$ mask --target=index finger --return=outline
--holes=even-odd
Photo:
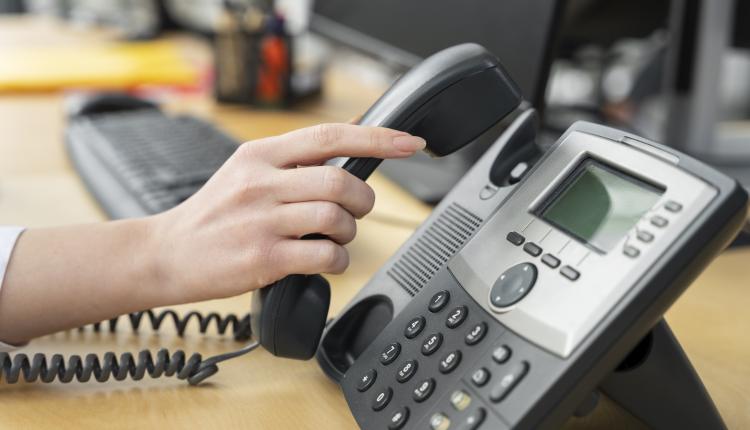
[[[263,143],[270,146],[263,152],[268,155],[270,163],[280,167],[314,164],[336,157],[367,157],[384,159],[389,158],[404,158],[413,155],[416,151],[425,148],[426,142],[422,138],[411,135],[405,132],[379,127],[360,126],[351,124],[322,124],[297,130],[269,139]]]

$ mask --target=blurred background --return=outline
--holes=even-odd
[[[620,127],[678,148],[720,167],[748,185],[750,181],[750,2],[733,0],[465,0],[459,3],[446,0],[377,0],[130,0],[106,1],[41,0],[0,0],[0,98],[4,94],[62,92],[68,106],[75,106],[76,99],[103,91],[118,91],[205,118],[215,117],[211,112],[282,111],[304,116],[291,125],[306,125],[305,114],[319,114],[330,121],[346,121],[361,114],[390,83],[423,58],[440,49],[462,42],[478,42],[495,53],[521,87],[529,104],[541,113],[540,145],[549,145],[575,120],[584,119]],[[425,203],[435,204],[502,131],[502,125],[454,156],[428,163],[425,158],[385,163],[383,172]],[[230,122],[228,128],[218,121],[233,139],[242,140],[276,130],[259,119],[251,132]]]

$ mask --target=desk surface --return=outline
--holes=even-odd
[[[311,428],[344,429],[357,427],[337,386],[326,378],[315,363],[277,359],[259,349],[254,354],[224,363],[206,387],[190,388],[186,383],[170,379],[79,384],[24,384],[13,386],[0,384],[0,428],[100,428],[104,422],[110,427],[216,428]],[[0,223],[36,226],[101,221],[105,219],[68,162],[62,143],[64,124],[62,96],[53,94],[0,96]],[[750,427],[750,342],[746,341],[750,325],[748,281],[750,250],[727,251],[706,271],[669,312],[668,320],[698,370],[730,428]],[[407,237],[418,223],[428,215],[429,209],[383,178],[376,175],[371,182],[378,196],[374,214],[360,222],[358,238],[350,245],[352,265],[344,275],[329,277],[333,290],[331,315],[335,314]],[[364,87],[352,92],[346,76],[331,74],[323,101],[292,112],[266,112],[219,106],[202,97],[180,101],[170,108],[190,111],[211,118],[239,138],[248,139],[274,134],[323,121],[343,121],[366,108],[377,96],[379,90]],[[145,329],[138,337],[123,330],[117,334],[63,333],[35,340],[23,351],[67,354],[112,351],[119,352],[166,347],[209,355],[233,350],[237,345],[217,335],[201,336],[191,333],[183,339],[168,331],[152,335]],[[639,426],[633,418],[606,401],[586,419],[570,419],[566,428],[631,428]],[[235,298],[183,306],[179,309],[247,313],[250,297],[246,295]],[[10,40],[2,33],[24,34],[23,24],[0,25],[0,40]],[[41,30],[58,34],[60,29],[48,23],[33,25],[37,39]],[[404,226],[387,222],[394,217],[404,220]],[[66,35],[76,42],[87,35]]]

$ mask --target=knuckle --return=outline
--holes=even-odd
[[[348,182],[347,172],[340,168],[335,166],[323,166],[323,188],[329,197],[334,197],[342,195],[346,191]]]
[[[327,241],[320,244],[318,250],[318,254],[319,262],[321,266],[324,271],[330,271],[339,265],[340,254],[339,247],[332,242]]]
[[[313,142],[321,146],[328,146],[336,142],[341,138],[342,132],[341,125],[327,123],[325,124],[319,124],[311,128]]]
[[[369,144],[370,148],[373,152],[377,152],[385,145],[386,139],[386,134],[384,130],[376,127],[369,128]]]

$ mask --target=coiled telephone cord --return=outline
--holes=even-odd
[[[175,376],[179,379],[188,381],[189,385],[196,385],[217,372],[219,362],[243,355],[255,349],[260,344],[252,342],[239,350],[203,359],[200,353],[194,353],[189,356],[182,350],[178,350],[171,354],[167,349],[160,349],[155,356],[148,350],[139,351],[137,357],[127,351],[119,356],[112,352],[107,352],[101,357],[95,354],[87,354],[84,359],[79,355],[71,355],[66,362],[62,354],[55,354],[48,358],[46,354],[37,353],[31,358],[23,353],[12,355],[8,353],[0,352],[0,376],[8,383],[16,383],[21,379],[27,382],[39,381],[49,383],[58,380],[65,383],[75,380],[79,382],[88,382],[92,377],[99,382],[104,382],[112,378],[119,381],[129,378],[133,380],[141,380],[147,375],[153,378],[164,376]],[[183,336],[191,321],[197,321],[200,332],[205,334],[213,324],[221,335],[231,327],[231,333],[237,342],[251,339],[250,314],[240,318],[232,313],[224,317],[213,312],[206,315],[193,311],[181,316],[174,311],[168,309],[159,311],[150,310],[127,314],[131,329],[137,333],[145,316],[154,330],[159,330],[165,319],[171,319],[179,336]],[[120,316],[106,321],[79,328],[82,332],[89,326],[96,332],[102,331],[104,325],[108,324],[109,332],[115,332]]]

